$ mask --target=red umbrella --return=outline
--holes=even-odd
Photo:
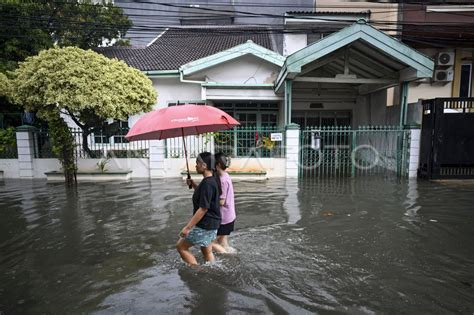
[[[194,135],[228,129],[230,129],[241,124],[231,116],[219,109],[211,106],[199,105],[178,105],[157,110],[147,113],[138,120],[129,131],[125,137],[128,141],[141,140],[159,140],[182,136],[183,140],[188,178],[190,177],[185,139],[184,137],[190,135]]]

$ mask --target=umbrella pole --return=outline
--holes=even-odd
[[[182,134],[184,149],[186,163],[187,171],[187,179],[191,179],[189,168],[188,162],[187,153],[186,143],[184,135],[184,128],[182,128]],[[192,185],[189,185],[190,190],[192,187]]]

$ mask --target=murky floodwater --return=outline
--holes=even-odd
[[[149,314],[180,313],[210,314],[251,312],[256,313],[459,313],[473,314],[474,307],[474,185],[446,184],[375,179],[299,182],[274,179],[263,183],[236,182],[237,230],[231,237],[231,243],[238,251],[237,255],[219,256],[217,264],[193,270],[183,264],[174,248],[178,233],[191,215],[191,193],[180,180],[160,180],[105,184],[81,183],[77,189],[67,191],[62,184],[48,184],[44,181],[3,180],[0,185],[0,314],[19,313],[126,313]]]

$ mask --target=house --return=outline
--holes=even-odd
[[[257,138],[270,137],[270,128],[276,133],[283,133],[291,123],[297,123],[302,128],[313,126],[348,126],[355,128],[366,125],[384,125],[386,121],[386,89],[401,84],[406,89],[409,82],[432,76],[433,63],[431,59],[360,20],[355,23],[295,51],[291,44],[291,36],[286,37],[287,42],[284,46],[287,53],[294,52],[285,57],[278,53],[268,29],[254,26],[195,26],[168,29],[162,33],[145,48],[110,48],[99,50],[107,56],[118,58],[139,69],[149,76],[159,93],[157,108],[184,103],[207,104],[221,108],[235,117],[246,127],[250,128],[250,133],[238,135],[236,140],[225,143],[235,147],[243,144],[248,150],[228,149],[235,158],[245,158],[246,167],[257,167],[265,169],[271,176],[287,176],[285,154],[282,149],[277,156],[271,155],[266,159],[258,159],[257,165],[249,160],[249,150],[256,147]],[[166,142],[167,159],[182,156],[179,152],[173,156],[173,150],[182,146],[177,139]],[[207,147],[201,142],[190,148],[193,154]],[[350,17],[360,18],[361,13],[350,13]],[[129,121],[131,126],[138,118],[133,116]],[[220,144],[210,142],[211,147]],[[215,136],[212,141],[220,142]],[[254,157],[263,157],[257,153]],[[171,173],[176,173],[176,168]]]
[[[237,171],[263,174],[267,177],[293,177],[320,174],[319,166],[333,173],[349,176],[387,171],[402,175],[416,176],[418,152],[416,131],[403,130],[406,120],[406,98],[411,82],[432,77],[434,64],[431,59],[386,33],[366,24],[370,12],[364,10],[359,12],[338,12],[335,19],[327,12],[291,14],[285,18],[289,29],[314,18],[327,20],[338,29],[331,34],[322,32],[319,37],[303,36],[294,32],[285,32],[283,47],[286,56],[279,53],[278,44],[272,35],[273,29],[254,25],[208,25],[171,27],[160,33],[145,47],[118,47],[100,48],[96,51],[112,58],[117,58],[140,70],[150,78],[158,93],[157,108],[188,103],[216,106],[228,112],[242,123],[241,129],[188,138],[188,148],[191,159],[198,153],[205,150],[224,151],[233,157],[232,164]],[[180,139],[147,142],[137,148],[135,143],[123,143],[123,133],[108,139],[92,134],[89,143],[105,149],[119,142],[124,149],[148,153],[122,162],[133,171],[132,177],[178,177],[185,166],[184,156]],[[401,86],[401,104],[396,127],[387,127],[387,89]],[[132,126],[139,117],[135,116],[119,124],[126,128]]]

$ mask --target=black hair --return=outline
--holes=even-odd
[[[216,154],[215,153],[215,157],[216,165],[219,165],[222,170],[226,170],[229,166],[229,159],[224,153],[220,152]]]
[[[216,160],[213,154],[209,152],[203,152],[198,155],[197,159],[199,159],[206,164],[206,169],[212,171],[212,176],[216,179],[217,183],[219,196],[221,195],[222,191],[220,178],[217,172],[216,165]]]

